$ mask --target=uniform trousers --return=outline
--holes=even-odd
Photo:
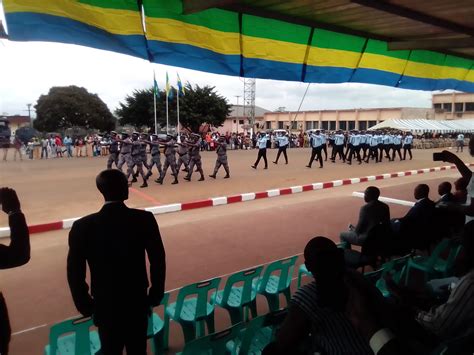
[[[130,158],[130,154],[129,153],[125,154],[121,154],[120,152],[119,157],[119,161],[117,167],[117,169],[122,170],[123,165],[127,163],[128,159],[129,156]]]
[[[184,164],[184,169],[187,171],[189,167],[189,156],[186,152],[186,154],[180,155],[179,156],[177,163],[177,170],[179,173],[182,164],[183,166]]]
[[[213,175],[215,176],[217,173],[220,167],[223,166],[224,170],[225,170],[227,175],[231,174],[230,173],[227,156],[225,155],[220,155],[222,156],[218,156],[216,162]]]
[[[396,159],[395,158],[396,153],[398,153],[400,160],[402,160],[401,151],[401,144],[395,145],[394,143],[393,147],[392,156],[392,160]]]
[[[153,166],[156,166],[160,176],[162,172],[162,166],[159,152],[158,154],[153,154],[150,162],[148,165],[148,171],[147,175],[150,176],[152,175],[152,170]]]
[[[117,152],[112,152],[114,153],[110,153],[107,162],[107,169],[111,169],[113,164],[114,163],[116,167],[118,167],[119,157],[119,153]]]
[[[201,175],[202,178],[204,174],[202,168],[202,164],[201,157],[199,156],[191,156],[190,160],[189,161],[188,171],[187,178],[191,178],[191,177],[193,173],[195,165],[196,167],[196,169]]]
[[[331,160],[335,161],[336,155],[339,155],[339,158],[343,160],[345,163],[344,149],[344,145],[342,144],[338,145],[334,145],[333,147]]]
[[[128,170],[127,171],[127,180],[132,174],[133,176],[133,170],[135,166],[137,167],[137,171],[140,175],[145,181],[147,179],[145,175],[143,170],[142,157],[138,155],[136,156],[129,156],[127,163]]]
[[[404,154],[404,158],[403,156],[404,161],[406,158],[406,154],[408,150],[408,152],[410,157],[410,161],[412,158],[412,154],[411,150],[412,146],[411,144],[406,144],[403,146]]]
[[[281,154],[282,153],[283,153],[285,160],[286,164],[288,164],[287,149],[288,145],[284,145],[286,146],[279,147],[278,150],[277,156],[275,162],[278,163],[279,158]]]
[[[267,149],[265,148],[259,148],[257,159],[255,163],[254,164],[255,167],[257,167],[259,163],[261,158],[263,158],[265,164],[265,168],[269,167],[268,166],[267,158],[266,155]]]
[[[165,155],[165,160],[163,165],[162,172],[160,175],[160,179],[163,180],[166,175],[166,173],[169,167],[171,170],[173,175],[177,178],[178,173],[176,169],[176,164],[175,155]]]
[[[379,162],[378,155],[378,147],[376,146],[370,146],[369,148],[367,157],[365,161],[368,163],[370,158],[374,158],[377,163]]]
[[[320,146],[318,147],[314,147],[312,148],[312,152],[309,164],[308,163],[308,167],[311,167],[313,162],[315,159],[319,161],[320,165],[320,167],[323,167],[322,151],[322,147]]]

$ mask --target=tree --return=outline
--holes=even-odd
[[[208,86],[200,87],[197,85],[193,87],[191,84],[187,83],[185,87],[185,95],[180,97],[180,124],[185,128],[197,133],[202,124],[208,124],[215,127],[221,126],[230,112],[230,105],[228,105],[226,99],[215,92],[215,87]],[[143,90],[136,90],[125,98],[124,102],[119,104],[119,108],[114,112],[118,117],[121,125],[129,124],[138,127],[142,126],[153,127],[154,123],[153,96],[153,88]],[[156,102],[157,116],[157,121],[162,127],[166,125],[166,97],[165,91],[160,91]],[[177,111],[176,92],[173,88],[173,97],[168,99],[168,106],[169,122],[172,126],[177,124]]]
[[[49,91],[47,95],[41,95],[35,106],[37,117],[34,121],[34,127],[40,131],[57,131],[76,126],[81,126],[88,129],[109,130],[114,129],[116,121],[105,103],[95,94],[89,93],[85,88],[74,86],[66,87],[52,87]]]

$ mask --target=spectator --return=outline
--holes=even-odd
[[[57,157],[63,157],[63,152],[62,148],[63,144],[61,139],[59,135],[56,135],[55,140],[56,149],[56,153]]]
[[[19,136],[15,136],[14,139],[13,143],[14,153],[14,158],[15,162],[18,154],[19,157],[21,161],[22,159],[22,154],[21,150],[22,144],[21,140],[17,137]]]
[[[469,181],[467,188],[467,194],[466,205],[462,206],[453,204],[446,204],[445,208],[451,209],[463,213],[466,217],[465,223],[474,220],[474,175],[471,171],[458,156],[446,150],[442,152],[444,157],[443,161],[448,162],[455,164],[458,170],[466,181]],[[474,156],[474,137],[471,137],[469,144],[469,152],[471,156]]]
[[[302,287],[294,294],[289,306],[289,312],[277,336],[276,341],[265,348],[263,354],[273,355],[284,354],[296,354],[298,349],[311,332],[311,344],[308,353],[312,354],[318,352],[325,354],[372,354],[369,344],[353,327],[345,313],[346,305],[348,299],[349,283],[364,283],[362,275],[354,271],[345,271],[343,251],[336,246],[331,240],[323,237],[316,237],[309,241],[304,250],[305,264],[316,280]]]
[[[105,203],[100,211],[80,219],[74,223],[69,235],[69,252],[67,262],[67,273],[69,285],[76,308],[84,316],[94,315],[94,321],[98,328],[103,354],[122,354],[124,346],[128,354],[146,354],[147,318],[151,307],[159,305],[164,294],[165,274],[165,254],[158,226],[154,217],[151,213],[135,209],[129,209],[123,202],[128,199],[128,180],[121,171],[109,169],[101,172],[96,179],[97,187],[105,199]],[[86,280],[86,265],[89,265],[91,277],[91,295]],[[151,285],[149,289],[145,255],[148,255]]]
[[[21,210],[20,202],[15,191],[8,188],[0,188],[0,202],[2,209],[9,217],[9,225],[11,232],[11,242],[9,246],[0,244],[0,268],[5,269],[17,267],[26,264],[30,258],[30,248],[29,233],[25,218]],[[6,304],[2,293],[0,291],[0,354],[7,355],[8,353],[11,331]]]
[[[369,186],[364,193],[364,199],[366,203],[360,210],[358,224],[354,227],[351,223],[349,226],[349,231],[340,233],[340,240],[345,243],[357,245],[362,245],[367,237],[370,230],[375,226],[381,223],[390,223],[390,213],[388,205],[378,200],[381,191],[375,186]]]
[[[454,197],[456,203],[462,204],[466,203],[467,195],[467,187],[469,183],[469,179],[467,179],[463,177],[457,179],[454,183],[455,188]]]
[[[454,196],[451,192],[452,187],[451,183],[446,181],[447,182],[442,182],[438,187],[438,193],[440,197],[440,198],[436,203],[436,204],[446,202],[454,202]]]
[[[48,154],[49,140],[46,138],[42,138],[41,143],[41,159],[46,159],[48,158]]]

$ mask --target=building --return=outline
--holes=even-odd
[[[249,132],[250,128],[249,123],[249,119],[244,114],[245,105],[231,105],[231,112],[227,118],[222,126],[217,127],[217,131],[221,134],[232,133],[238,133]],[[270,111],[258,106],[255,106],[255,123],[259,126],[264,119],[264,115]]]
[[[22,127],[29,126],[31,126],[31,118],[28,116],[15,115],[11,116],[2,116],[2,118],[6,118],[8,120],[10,129],[12,135],[15,135],[16,130]]]
[[[474,93],[460,93],[455,92],[451,93],[432,94],[432,103],[435,114],[435,119],[439,120],[462,119],[474,119]]]
[[[265,113],[259,127],[261,129],[289,129],[293,131],[303,131],[314,129],[337,130],[351,130],[355,129],[360,130],[365,130],[379,123],[389,119],[435,119],[434,109],[430,108],[375,108],[373,109],[355,109],[333,110],[303,111],[305,112],[269,112]]]

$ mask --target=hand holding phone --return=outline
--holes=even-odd
[[[438,153],[433,153],[433,161],[445,161],[445,156],[444,152],[436,152]]]

